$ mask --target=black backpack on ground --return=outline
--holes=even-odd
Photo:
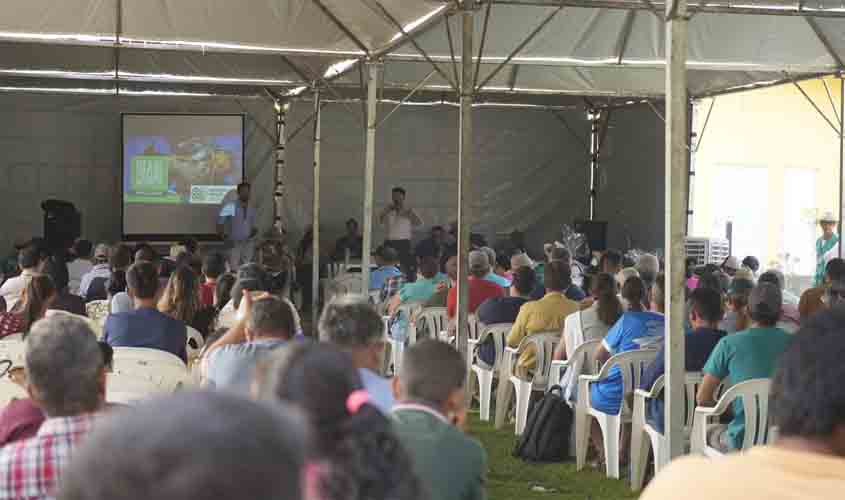
[[[513,451],[513,456],[531,462],[563,462],[567,457],[570,444],[571,427],[573,422],[573,412],[564,400],[563,390],[560,386],[556,385],[547,391],[545,395],[533,405],[529,413],[524,431],[519,438]]]

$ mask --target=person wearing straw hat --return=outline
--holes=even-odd
[[[839,244],[840,238],[835,232],[836,227],[839,219],[831,212],[827,210],[818,221],[824,234],[816,241],[816,269],[814,277],[814,286],[819,286],[823,283],[825,270],[827,263],[834,258],[838,257],[839,251]]]

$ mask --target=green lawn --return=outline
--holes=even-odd
[[[487,451],[489,463],[488,494],[490,500],[530,500],[534,499],[611,500],[633,498],[638,496],[630,490],[629,482],[607,479],[603,473],[588,468],[580,472],[576,472],[574,462],[541,465],[528,463],[512,457],[511,453],[515,440],[512,424],[499,432],[493,428],[492,423],[481,422],[476,412],[470,416],[470,433],[482,442]],[[536,485],[550,491],[542,492],[532,490]]]

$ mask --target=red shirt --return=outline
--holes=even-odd
[[[32,400],[28,399],[16,399],[9,402],[0,414],[0,447],[4,446],[12,442],[33,437],[35,436],[45,419],[43,412]]]
[[[15,313],[3,312],[5,313],[0,313],[0,338],[2,338],[14,334],[23,332],[24,328],[24,321],[23,316]]]
[[[206,307],[210,307],[214,305],[214,294],[216,286],[216,283],[206,282],[200,285],[200,296],[202,305]]]
[[[504,289],[500,286],[484,279],[471,276],[469,278],[469,314],[474,314],[479,305],[490,298],[503,297],[505,293]],[[447,314],[450,319],[455,317],[457,305],[457,287],[452,287],[449,291],[447,299]]]

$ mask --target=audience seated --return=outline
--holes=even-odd
[[[825,294],[829,295],[832,283],[837,282],[845,283],[845,260],[838,258],[833,258],[826,264],[822,285],[808,289],[801,295],[799,303],[799,313],[801,322],[803,323],[810,319],[814,314],[821,310],[827,308],[824,302]]]
[[[500,286],[484,279],[490,273],[490,263],[488,257],[484,252],[476,250],[469,253],[468,262],[469,271],[470,275],[468,279],[469,289],[468,314],[474,314],[479,306],[487,299],[504,296],[506,291]],[[458,286],[450,288],[447,298],[448,318],[454,319],[457,312]]]
[[[490,271],[487,276],[484,277],[485,280],[492,282],[500,286],[504,289],[508,289],[511,284],[510,280],[496,273],[495,268],[497,264],[497,259],[496,252],[491,248],[486,246],[479,249],[487,255],[490,267]]]
[[[82,277],[79,288],[79,294],[88,302],[94,300],[102,300],[106,298],[105,282],[111,275],[111,267],[109,263],[109,258],[110,250],[108,245],[100,243],[95,247],[93,265],[91,270]]]
[[[377,374],[382,367],[385,342],[385,334],[382,319],[365,298],[352,295],[337,297],[325,307],[320,319],[319,330],[321,340],[332,342],[349,354],[360,375],[364,388],[369,394],[373,404],[388,415],[394,403],[390,382]]]
[[[32,400],[48,416],[34,437],[15,442],[0,449],[0,499],[33,499],[52,498],[73,452],[86,437],[94,421],[92,414],[101,409],[105,398],[106,378],[102,354],[93,332],[83,320],[64,315],[57,315],[37,322],[32,328],[26,340],[25,359],[27,390]]]
[[[259,373],[257,384],[259,392],[263,399],[299,405],[315,432],[314,448],[306,468],[306,499],[333,500],[415,500],[424,498],[421,483],[414,471],[412,458],[401,444],[394,432],[394,423],[373,404],[349,355],[328,343],[293,343],[279,350],[271,364]]]
[[[779,357],[784,351],[791,340],[791,336],[776,326],[782,311],[782,297],[779,287],[770,283],[764,282],[757,285],[751,293],[749,304],[753,323],[751,328],[723,338],[716,346],[703,368],[704,378],[697,395],[697,403],[702,406],[712,406],[716,399],[716,390],[721,382],[729,378],[733,385],[747,380],[772,377]],[[710,445],[724,452],[740,449],[744,436],[744,408],[740,400],[734,403],[734,419],[727,427],[718,425],[712,426],[712,431],[708,438]]]
[[[158,302],[158,310],[163,313],[190,326],[198,331],[203,337],[207,336],[211,329],[215,314],[212,308],[202,306],[200,300],[199,280],[197,275],[189,268],[185,266],[180,266],[172,274]]]
[[[64,475],[58,496],[59,500],[209,500],[214,499],[301,500],[303,487],[301,477],[309,432],[299,415],[291,409],[277,405],[260,404],[236,396],[209,392],[189,392],[162,398],[110,418],[98,425],[75,455]]]
[[[448,279],[438,284],[435,292],[429,300],[424,305],[424,307],[447,307],[448,301],[448,297],[450,288],[457,286],[457,281],[458,277],[457,272],[458,260],[456,255],[452,255],[446,260],[445,267],[446,274]]]
[[[186,324],[157,311],[155,299],[159,284],[157,273],[152,263],[141,262],[130,267],[127,276],[128,293],[135,305],[135,310],[128,312],[109,315],[105,323],[103,339],[113,347],[142,347],[160,349],[171,353],[186,361]]]
[[[90,240],[78,239],[74,244],[70,258],[67,264],[69,276],[69,292],[75,295],[79,295],[79,289],[81,282],[83,276],[92,270],[93,265],[92,262],[92,254],[93,246]]]
[[[438,271],[438,261],[433,257],[424,257],[419,260],[418,269],[420,274],[418,279],[414,282],[404,284],[398,294],[394,295],[388,307],[388,313],[392,316],[402,316],[396,314],[402,304],[423,304],[430,300],[437,290],[439,285],[446,282],[447,277]],[[395,339],[404,339],[407,333],[408,325],[415,318],[395,317],[390,327],[391,336]]]
[[[377,269],[371,271],[370,275],[369,290],[382,290],[389,280],[403,275],[399,267],[399,255],[397,251],[391,247],[387,246],[380,246],[374,253]],[[400,288],[396,288],[387,292],[389,298]],[[401,287],[402,283],[393,283],[394,287]]]
[[[777,326],[790,333],[795,333],[798,329],[800,325],[800,316],[798,308],[798,303],[800,299],[786,290],[785,279],[783,273],[777,270],[769,270],[762,274],[758,280],[758,283],[763,282],[768,282],[776,286],[780,289],[783,296],[783,300],[781,316]]]
[[[779,429],[779,438],[774,444],[716,460],[694,457],[688,457],[673,462],[654,479],[642,496],[640,500],[675,500],[682,491],[685,500],[785,500],[789,499],[824,500],[837,497],[845,484],[845,414],[842,410],[845,399],[845,386],[841,383],[845,375],[845,338],[842,334],[842,326],[845,322],[845,310],[839,308],[820,313],[806,322],[781,357],[773,383],[771,411],[772,425]]]
[[[215,290],[219,277],[226,273],[226,260],[220,253],[211,253],[205,257],[203,262],[202,273],[204,281],[200,286],[200,300],[202,307],[206,308],[214,306],[214,296]]]
[[[510,266],[510,258],[504,254],[500,254],[496,256],[496,260],[493,271],[496,274],[506,279],[510,282],[512,282],[513,276],[512,270]]]
[[[616,276],[623,268],[623,257],[620,251],[611,249],[603,253],[599,261],[599,268],[600,272],[607,273]]]
[[[393,407],[394,428],[410,454],[428,498],[440,500],[480,500],[486,498],[485,486],[487,473],[487,454],[480,444],[462,432],[466,418],[466,362],[459,352],[449,345],[432,339],[426,339],[412,346],[405,352],[399,376],[394,381],[394,392],[400,403]]]
[[[126,273],[123,271],[115,271],[107,281],[106,286],[109,303],[109,312],[113,314],[124,312],[128,312],[134,309],[134,303],[127,292]]]
[[[564,293],[571,285],[570,267],[560,261],[553,261],[545,266],[544,284],[547,294],[540,300],[528,302],[522,306],[510,332],[506,340],[508,347],[517,347],[525,337],[538,333],[562,331],[566,317],[577,311],[579,307],[577,303],[567,298]],[[517,371],[523,375],[527,375],[535,366],[536,362],[534,346],[529,346],[521,355],[517,365]]]
[[[721,296],[717,291],[703,287],[692,292],[689,299],[690,309],[690,322],[693,329],[685,335],[685,368],[687,372],[700,372],[719,341],[726,336],[726,332],[717,329],[723,314]],[[640,388],[650,391],[655,382],[665,371],[665,344],[662,344],[655,359],[642,375]],[[664,414],[663,396],[651,400],[648,412],[648,419],[658,431],[663,432]]]
[[[8,311],[13,310],[22,296],[24,290],[31,279],[32,275],[36,273],[43,259],[40,249],[34,245],[29,245],[20,250],[18,257],[18,266],[20,270],[20,275],[7,279],[0,288],[0,294],[5,299]]]
[[[480,305],[476,311],[476,317],[479,322],[485,325],[505,323],[514,324],[522,306],[531,300],[530,295],[535,285],[535,272],[529,267],[522,267],[514,270],[512,283],[510,287],[510,296],[495,297],[487,300]],[[479,359],[490,366],[494,365],[496,354],[494,340],[489,336],[478,348],[477,354]]]
[[[610,330],[598,348],[596,354],[597,363],[600,367],[613,355],[642,348],[637,341],[648,337],[656,339],[664,336],[665,321],[663,313],[665,296],[663,277],[659,275],[651,294],[651,311],[645,311],[643,305],[647,300],[645,285],[639,277],[633,277],[627,280],[622,291],[622,297],[627,303],[628,309]],[[607,414],[618,414],[623,396],[623,379],[618,366],[611,368],[607,378],[590,386],[591,393],[590,400],[593,408]],[[592,420],[592,441],[599,454],[603,454],[602,434],[596,421]],[[626,455],[627,440],[622,438],[620,456],[624,464]]]
[[[17,333],[26,334],[34,323],[45,316],[47,310],[56,293],[53,283],[48,275],[32,274],[23,292],[22,297],[11,311],[0,316],[0,338]]]
[[[565,267],[569,269],[570,280],[570,284],[564,291],[564,295],[570,300],[577,302],[584,300],[587,297],[583,290],[572,282],[572,261],[570,251],[560,246],[554,245],[549,252],[549,262],[561,262]],[[532,300],[540,300],[546,294],[546,290],[542,281],[539,277],[531,296]]]
[[[660,271],[660,263],[657,257],[652,254],[646,253],[641,255],[640,255],[636,263],[635,268],[639,276],[643,281],[649,293]]]
[[[254,299],[251,293],[244,293],[239,310],[243,312],[241,319],[224,335],[212,344],[205,352],[206,366],[206,381],[211,387],[236,391],[244,394],[248,393],[258,363],[274,350],[288,343],[295,334],[295,323],[292,309],[287,303],[280,299],[265,293]]]
[[[719,329],[724,331],[729,334],[748,329],[751,324],[751,318],[748,305],[751,292],[754,287],[753,282],[743,279],[734,279],[728,291],[726,303],[727,309],[724,319],[720,322]],[[721,291],[719,287],[708,287],[717,291]]]
[[[69,281],[68,265],[60,259],[56,257],[52,257],[45,260],[41,266],[41,271],[50,277],[55,288],[55,293],[48,306],[49,309],[64,311],[82,316],[86,316],[85,301],[77,295],[70,293],[68,285]]]

